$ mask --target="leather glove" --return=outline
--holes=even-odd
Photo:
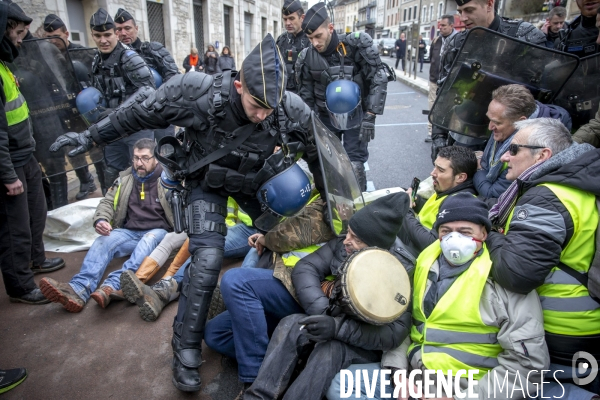
[[[331,340],[335,337],[336,329],[336,323],[333,317],[326,315],[314,315],[302,319],[298,323],[301,325],[305,325],[306,333],[307,338],[315,342],[323,342]]]
[[[376,115],[368,113],[364,117],[360,129],[359,140],[362,142],[368,142],[374,138],[375,134],[375,123]]]
[[[68,154],[69,157],[73,157],[83,153],[87,152],[94,147],[94,143],[88,130],[86,130],[81,133],[69,132],[58,137],[55,141],[50,147],[50,151],[55,152],[61,148],[67,146],[78,146],[73,150],[71,150]]]

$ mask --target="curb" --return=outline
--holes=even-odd
[[[429,92],[429,82],[423,78],[417,77],[416,79],[408,76],[408,75],[405,76],[403,71],[395,69],[397,81],[407,85],[421,92],[427,96]]]

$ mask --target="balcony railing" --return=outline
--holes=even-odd
[[[361,20],[357,22],[357,27],[365,26],[370,25],[375,25],[376,21],[376,18],[369,18],[371,19]]]

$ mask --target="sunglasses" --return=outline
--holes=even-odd
[[[527,145],[515,144],[511,143],[508,148],[508,151],[511,156],[516,156],[519,151],[519,148],[524,147],[522,148],[535,149],[542,149],[545,147],[541,146],[535,146]]]

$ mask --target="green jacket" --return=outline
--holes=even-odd
[[[580,143],[588,143],[592,145],[597,148],[600,148],[600,107],[594,118],[590,120],[588,124],[581,126],[573,136],[573,141]]]
[[[131,169],[127,169],[119,174],[119,178],[110,188],[103,199],[100,201],[93,219],[93,227],[101,219],[108,221],[113,228],[122,228],[125,222],[128,208],[128,200],[133,189],[134,182],[135,178],[132,174]],[[158,189],[159,199],[169,223],[173,228],[174,224],[173,214],[169,203],[166,198],[167,190],[157,181]]]

